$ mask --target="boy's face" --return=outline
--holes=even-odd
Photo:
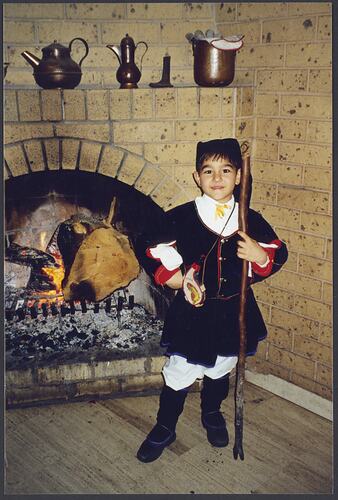
[[[210,158],[204,161],[199,171],[195,171],[193,175],[196,182],[201,189],[203,193],[220,203],[226,203],[231,199],[235,186],[240,183],[240,170],[238,170],[231,164],[229,160],[221,158],[218,159]]]

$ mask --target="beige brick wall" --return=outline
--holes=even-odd
[[[273,374],[327,398],[331,398],[332,384],[332,306],[331,298],[332,282],[332,255],[327,250],[332,235],[330,204],[332,166],[331,25],[331,4],[322,2],[308,3],[235,3],[228,14],[224,9],[216,9],[216,22],[223,33],[227,31],[245,33],[245,43],[237,58],[237,71],[253,71],[255,117],[254,132],[254,151],[252,167],[255,182],[252,203],[272,224],[278,233],[288,244],[290,252],[289,262],[281,272],[256,287],[257,299],[269,309],[264,312],[269,324],[269,335],[255,357],[247,364],[254,370]]]
[[[223,135],[234,135],[250,142],[254,183],[252,206],[265,215],[289,248],[289,261],[281,272],[256,287],[257,295],[269,328],[269,336],[248,364],[252,369],[273,374],[325,397],[331,398],[332,297],[331,180],[332,173],[331,24],[331,4],[324,2],[286,2],[244,3],[185,3],[49,4],[46,10],[38,4],[5,4],[4,59],[10,63],[6,79],[5,118],[8,122],[5,129],[5,175],[20,175],[38,169],[41,157],[51,170],[61,168],[59,153],[63,153],[62,168],[74,168],[86,159],[89,168],[131,183],[166,209],[190,199],[198,193],[192,178],[196,141]],[[193,82],[193,64],[191,48],[184,36],[186,32],[216,26],[224,34],[244,33],[245,42],[236,59],[236,75],[232,87],[220,89],[198,88]],[[66,46],[74,36],[83,36],[89,43],[91,52],[83,64],[83,79],[76,91],[37,91],[31,69],[20,54],[24,48],[38,55],[41,49],[55,38]],[[138,91],[119,91],[116,79],[117,59],[104,45],[119,42],[127,31],[136,41],[145,40],[150,47],[143,61],[143,74]],[[174,88],[151,90],[147,83],[160,80],[163,55],[171,55],[171,78]],[[73,56],[78,61],[83,51],[81,44],[74,43]],[[137,54],[137,62],[143,49],[141,44]]]

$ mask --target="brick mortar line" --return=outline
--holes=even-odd
[[[168,174],[166,174],[158,183],[155,187],[152,188],[148,195],[151,199],[153,194],[158,188],[160,188],[168,179]]]
[[[304,274],[299,271],[299,258],[300,256],[313,258],[315,259],[324,260],[324,258],[322,257],[317,257],[312,254],[303,254],[305,253],[300,254],[299,251],[293,250],[291,251],[296,254],[297,260],[297,270],[292,272],[302,275]],[[326,280],[321,280],[324,281],[325,281],[325,283],[331,284],[331,282]],[[326,260],[326,262],[331,263],[333,262],[330,260]],[[304,275],[307,276],[311,277],[311,275]],[[288,269],[287,269],[288,271],[290,270]]]
[[[123,168],[125,162],[127,158],[130,153],[126,150],[125,150],[122,157],[119,165],[117,169],[116,168],[115,179],[118,179],[121,172]]]
[[[23,142],[21,142],[20,146],[23,153],[26,164],[27,165],[28,173],[29,174],[33,173],[29,160],[28,155]]]
[[[303,353],[292,351],[287,350],[289,349],[285,349],[270,342],[269,344],[278,349],[279,350],[283,351],[288,352],[295,355],[312,362],[314,370],[313,381],[315,381],[315,377],[316,365],[318,363],[322,364],[324,366],[328,366],[330,365],[325,365],[321,360],[317,359],[313,359],[305,357],[304,353]],[[284,368],[286,367],[283,365],[277,365],[280,366]],[[292,370],[292,368],[289,369]]]
[[[274,16],[251,18],[243,18],[238,17],[238,4],[237,2],[233,4],[236,10],[235,13],[235,20],[231,21],[221,20],[216,18],[216,12],[211,11],[211,15],[204,17],[192,17],[186,12],[180,17],[176,17],[168,19],[164,22],[175,22],[179,21],[183,22],[196,21],[200,21],[214,19],[217,24],[226,23],[233,24],[237,22],[240,23],[250,23],[270,21],[283,21],[291,19],[320,16],[332,16],[332,12],[327,11],[303,13],[286,14],[282,16]],[[111,23],[136,22],[143,20],[144,22],[159,21],[164,21],[161,17],[156,17],[149,19],[141,19],[138,17],[130,17],[128,10],[121,19],[113,19],[108,22],[106,17],[82,17],[79,21],[90,22],[90,21]],[[40,22],[49,21],[53,22],[65,20],[73,22],[74,18],[67,16],[66,4],[64,4],[64,8],[63,17],[49,18],[41,18],[39,17],[33,18],[29,21],[26,17],[14,16],[4,16],[4,20],[16,21]],[[212,3],[210,7],[214,8],[214,3]]]
[[[305,145],[310,146],[324,146],[322,147],[331,146],[332,148],[332,142],[324,143],[326,142],[317,141],[319,142],[309,141],[309,140],[305,138],[301,140],[299,139],[282,139],[284,138],[279,139],[279,138],[275,139],[271,137],[258,136],[257,139],[269,141],[273,142],[284,143],[299,144],[303,146]],[[276,160],[263,160],[262,158],[262,161],[275,163],[276,161]],[[281,118],[277,118],[275,119],[280,121]],[[309,121],[308,119],[304,119],[303,121]],[[300,164],[298,165],[302,166],[305,164]],[[281,160],[277,160],[279,162],[283,161]],[[288,120],[287,117],[286,120]],[[314,167],[316,166],[315,164]]]
[[[297,184],[284,183],[277,181],[279,180],[273,181],[256,180],[255,183],[260,185],[267,186],[272,186],[291,189],[305,191],[310,191],[316,193],[320,193],[324,194],[327,193],[331,194],[331,190],[315,188],[304,186],[297,183]],[[307,165],[305,165],[291,164],[291,166],[296,166],[303,167]],[[303,211],[302,209],[298,208],[294,208],[294,210]],[[288,163],[284,166],[289,166],[290,164]],[[258,202],[256,203],[260,203],[262,202]],[[314,212],[309,212],[312,213]]]
[[[172,205],[175,205],[175,201],[178,200],[179,200],[180,196],[185,195],[186,195],[186,193],[185,189],[182,188],[180,184],[176,183],[178,182],[173,178],[172,177],[173,183],[174,181],[178,188],[178,193],[175,195],[171,201],[172,201]],[[161,183],[161,182],[157,185],[158,188]],[[193,187],[195,186],[190,186]]]
[[[102,23],[98,20],[94,22],[97,26],[97,32],[98,44],[100,41],[102,45],[103,43],[103,36]],[[88,21],[83,21],[86,22]],[[66,19],[68,19],[67,17]]]
[[[18,91],[15,91],[15,95],[16,109],[18,118],[18,122],[22,122],[21,121],[21,117],[19,104],[19,100]],[[4,121],[4,127],[5,125],[6,121],[5,123]],[[15,125],[17,122],[14,122]]]
[[[68,170],[63,168],[63,141],[64,140],[60,139],[58,141],[58,146],[59,162],[58,160],[59,165],[59,169],[62,170]]]
[[[324,388],[331,389],[331,387],[319,382],[317,382],[315,378],[309,378],[295,371],[294,369],[290,368],[286,368],[269,360],[263,360],[265,361],[276,367],[284,369],[289,372],[287,376],[288,378],[286,379],[282,377],[281,378],[290,382],[291,382],[297,386],[297,387],[304,388],[303,386],[291,380],[293,375],[297,375],[308,381],[318,385]],[[310,391],[314,394],[319,394],[316,392]],[[330,401],[330,399],[327,400]],[[259,373],[261,372],[256,372]]]
[[[300,121],[301,120],[307,120],[315,122],[324,122],[331,123],[332,119],[331,118],[309,117],[304,117],[294,118],[291,116],[283,115],[279,116],[267,114],[260,114],[256,115],[257,120],[258,119],[283,119],[283,120],[287,119]],[[330,143],[324,143],[327,144],[332,144]]]
[[[40,115],[40,120],[38,121],[44,121],[44,114],[43,112],[44,110],[42,98],[42,92],[38,92],[39,111]]]
[[[282,45],[287,47],[292,45],[296,46],[305,45],[321,45],[325,44],[329,45],[332,44],[332,39],[324,39],[314,40],[311,39],[307,40],[276,40],[272,42],[261,42],[263,43],[255,42],[251,42],[246,44],[246,47],[253,48],[257,47],[280,46]]]
[[[298,356],[305,357],[300,354],[299,353],[292,350],[286,349],[275,343],[267,340],[267,343],[280,350],[284,351],[289,352]],[[332,368],[332,366],[327,364],[324,362],[318,359],[315,359],[305,358],[315,363],[315,369],[317,364],[319,364],[327,368]],[[314,380],[315,382],[316,378],[316,369],[313,381]],[[285,368],[285,366],[281,365],[276,365],[281,367]],[[328,347],[330,346],[325,346]],[[321,384],[324,385],[326,384]]]
[[[287,96],[293,96],[298,98],[318,96],[320,97],[324,96],[325,97],[332,96],[332,93],[330,91],[324,92],[317,92],[311,91],[299,90],[300,94],[295,90],[281,90],[283,89],[277,91],[273,90],[269,90],[256,88],[257,95],[264,95],[266,94],[271,95],[275,95],[277,94],[282,96],[286,95]],[[309,68],[302,68],[297,69],[303,71],[307,70],[311,71],[312,69],[316,71],[319,70],[331,70],[331,67]],[[285,71],[285,69],[280,70],[275,71]],[[271,69],[267,69],[267,71],[272,71]]]
[[[292,310],[291,312],[290,309],[283,309],[282,307],[276,308],[294,315],[299,316],[307,320],[317,322],[326,327],[331,327],[329,328],[333,329],[333,325],[332,322],[328,322],[323,320],[316,320],[315,318],[302,314],[302,316],[299,312]],[[272,322],[270,317],[268,322],[271,326],[278,327],[283,329],[284,328]],[[257,301],[265,305],[270,305],[271,308],[276,306],[273,304],[269,304],[260,300],[257,299]],[[298,295],[299,297],[308,299],[308,297],[304,297],[300,295]],[[320,344],[325,345],[327,345],[320,342],[319,341]],[[296,300],[296,296],[295,295],[294,300],[295,301]],[[317,303],[322,304],[320,301]],[[295,307],[295,304],[292,306]],[[314,299],[309,299],[312,300]],[[272,315],[272,310],[271,313]]]
[[[311,187],[304,186],[299,184],[292,184],[282,183],[277,181],[273,181],[267,182],[261,181],[257,180],[259,181],[255,181],[255,183],[272,186],[282,187],[286,187],[289,189],[299,190],[304,191],[311,191],[314,193],[321,193],[325,194],[326,193],[331,194],[331,190],[323,188],[319,189],[318,187],[318,189]],[[304,167],[308,165],[297,165],[292,164],[291,166],[295,166]],[[288,163],[284,166],[289,166],[290,164]],[[299,208],[298,208],[294,210],[303,210]],[[290,208],[289,206],[285,208]],[[309,168],[311,168],[310,165]],[[324,165],[323,168],[325,168]],[[315,213],[317,212],[312,212]]]
[[[306,320],[318,323],[321,325],[331,327],[333,330],[333,326],[332,323],[328,323],[324,321],[320,320],[317,320],[311,317],[305,316],[296,311],[290,311],[290,309],[286,309],[281,307],[277,307],[276,305],[270,304],[260,301],[257,301],[263,303],[266,305],[270,305],[272,310],[272,308],[274,308],[280,311],[285,312]],[[273,324],[271,320],[267,322],[273,326],[278,327],[284,329],[286,329],[277,324]],[[304,296],[298,295],[302,298]],[[305,297],[303,298],[307,298],[309,297]],[[309,299],[312,300],[314,299]]]
[[[296,228],[289,229],[289,231],[294,232],[301,232],[306,235],[313,236],[317,236],[321,238],[327,239],[331,239],[332,238],[332,234],[327,234],[312,232],[308,230],[306,231],[299,227],[299,229],[294,229]],[[303,212],[304,213],[315,216],[320,215],[326,216],[332,218],[332,215],[328,213],[322,212],[306,212],[301,209],[294,209],[300,212],[300,216]],[[275,205],[268,205],[271,206],[275,206],[279,208],[288,208],[292,210],[292,208],[284,206],[284,205],[277,204]],[[278,225],[281,229],[281,227],[278,222]],[[323,193],[321,192],[316,192],[319,193]],[[287,228],[282,228],[285,229]]]
[[[322,11],[322,12],[309,13],[287,14],[280,16],[276,15],[276,16],[261,17],[253,18],[242,19],[238,19],[237,22],[244,23],[244,22],[253,23],[261,21],[261,22],[282,21],[286,21],[290,19],[295,19],[300,18],[320,16],[328,15],[332,15],[332,13],[326,11],[326,12]],[[272,2],[264,2],[269,4]],[[294,2],[286,2],[289,4]],[[303,2],[305,6],[307,2]],[[237,21],[231,21],[234,23]],[[316,3],[321,3],[320,1]],[[322,2],[323,4],[326,2]]]
[[[144,163],[140,171],[137,175],[132,184],[131,185],[132,187],[138,191],[140,191],[135,188],[135,185],[141,177],[144,172],[146,169],[148,165],[147,161],[142,157],[144,161]]]
[[[88,122],[89,121],[88,116],[87,97],[87,92],[88,91],[84,90],[83,95],[83,99],[84,117],[84,121]]]
[[[75,171],[80,171],[80,160],[82,151],[82,147],[83,139],[79,139],[79,144],[77,154],[77,156],[75,164]]]
[[[300,273],[290,270],[282,269],[281,272],[283,272],[284,275],[286,271],[287,272],[296,275],[300,274]],[[311,299],[312,300],[317,300],[314,298],[312,298],[302,294],[300,292],[294,291],[294,293],[298,294],[298,295],[306,297]],[[321,283],[323,280],[316,278],[310,278]]]
[[[35,43],[39,43],[40,33],[40,27],[39,23],[32,21],[33,23],[34,37],[34,41]]]
[[[6,160],[5,158],[4,161],[4,165],[6,170],[9,177],[9,179],[14,178],[14,177]],[[7,235],[6,233],[6,238],[7,236]],[[7,231],[5,232],[7,233]],[[13,234],[15,234],[14,232]]]
[[[287,66],[286,61],[287,63],[287,45],[284,41],[283,44],[284,42],[283,49],[283,62],[282,67],[285,71],[285,69]]]
[[[234,138],[236,135],[236,116],[238,97],[239,89],[237,88],[233,91],[232,96],[232,132]],[[223,113],[223,110],[224,104],[222,98],[221,103],[221,109]],[[240,104],[240,108],[242,108],[242,93],[241,95]],[[200,102],[199,104],[199,110],[200,108]]]
[[[38,142],[40,143],[41,147],[42,155],[44,163],[45,169],[44,167],[44,171],[49,171],[48,164],[48,160],[47,153],[45,145],[44,140],[39,139]]]
[[[270,343],[270,345],[272,345],[277,349],[284,352],[289,352],[287,353],[293,354],[307,360],[307,361],[311,361],[313,364],[313,368],[314,366],[316,361],[306,357],[304,355],[285,349],[282,348],[274,345],[275,344]],[[292,371],[296,371],[291,369],[293,368],[287,368],[283,365],[278,364],[277,366],[279,366],[283,368],[289,369]],[[273,361],[270,361],[269,357],[265,360],[271,362]]]
[[[105,144],[101,143],[100,151],[98,157],[96,167],[94,173],[99,173],[100,164],[103,156],[104,146],[104,145]]]

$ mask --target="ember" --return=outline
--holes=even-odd
[[[130,355],[134,356],[139,350],[145,355],[159,351],[159,336],[163,326],[163,322],[147,312],[144,307],[136,304],[131,310],[128,306],[119,311],[115,308],[108,314],[103,307],[96,311],[93,306],[87,306],[87,313],[82,313],[81,304],[74,304],[74,314],[70,314],[69,306],[67,315],[50,315],[38,314],[35,320],[28,314],[21,322],[16,318],[7,322],[6,335],[6,368],[11,369],[38,364],[66,362],[75,358],[77,362],[95,359],[113,359]]]

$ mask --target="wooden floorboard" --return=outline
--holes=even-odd
[[[6,452],[8,465],[6,471],[6,494],[74,494],[78,493],[143,494],[228,494],[232,493],[285,494],[332,494],[332,423],[298,406],[246,382],[245,386],[244,429],[244,461],[233,459],[232,450],[234,436],[233,413],[235,408],[232,394],[222,406],[228,425],[230,444],[225,448],[214,448],[210,446],[200,422],[199,393],[190,393],[177,427],[177,439],[163,454],[159,460],[149,464],[140,463],[135,457],[138,447],[153,426],[158,407],[158,396],[137,397],[90,402],[83,402],[7,410],[6,415]]]

